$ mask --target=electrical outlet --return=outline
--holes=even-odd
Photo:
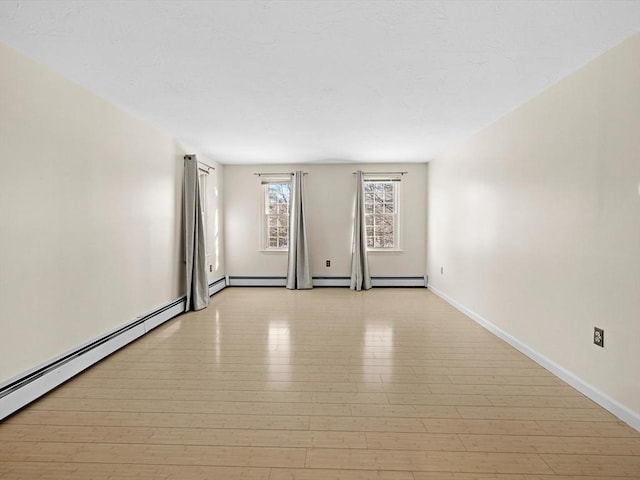
[[[441,274],[445,273],[444,272],[444,267],[441,267]]]
[[[594,330],[593,343],[601,347],[604,347],[604,330],[594,326]]]
[[[211,273],[212,271],[212,265],[209,265],[209,269]]]
[[[331,262],[330,260],[326,260],[326,267],[330,267],[331,266]]]

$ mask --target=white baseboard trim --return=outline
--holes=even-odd
[[[629,425],[636,430],[640,432],[640,415],[596,388],[544,355],[531,348],[516,338],[458,302],[433,286],[428,284],[428,289],[479,324],[546,369]]]
[[[179,315],[184,312],[186,299],[182,297],[107,333],[81,345],[74,349],[56,357],[0,384],[0,421],[76,375],[165,322]],[[227,287],[224,276],[209,285],[209,291],[211,295]]]

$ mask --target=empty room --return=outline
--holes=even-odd
[[[441,1],[323,0],[158,0],[0,0],[0,479],[495,480],[640,479],[640,0]]]

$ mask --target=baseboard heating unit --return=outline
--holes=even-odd
[[[228,276],[228,286],[255,287],[282,287],[286,286],[286,277],[282,276]],[[422,276],[416,276],[414,277],[372,277],[372,287],[426,287],[426,279]],[[350,277],[313,277],[313,283],[314,287],[350,287]]]
[[[185,309],[186,297],[181,297],[154,310],[130,322],[84,344],[51,360],[0,384],[0,421],[81,372],[165,322],[183,313]],[[226,287],[226,282],[224,276],[209,285],[209,295],[214,294]]]

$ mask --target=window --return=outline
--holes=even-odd
[[[263,201],[264,207],[263,212],[263,249],[268,250],[287,250],[288,246],[289,230],[289,210],[291,191],[291,185],[290,176],[285,179],[272,179],[263,181]]]
[[[366,227],[367,247],[371,250],[388,250],[399,249],[399,207],[398,203],[400,178],[379,178],[371,177],[364,180],[364,188],[365,226]]]

